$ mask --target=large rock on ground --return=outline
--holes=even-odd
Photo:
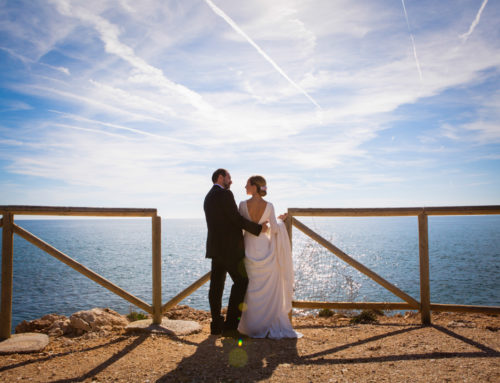
[[[102,308],[94,308],[90,310],[80,311],[73,314],[69,318],[71,327],[76,330],[77,333],[105,331],[109,331],[127,326],[129,322],[125,317],[115,311],[108,308],[100,309]]]
[[[15,327],[15,334],[24,333],[43,333],[55,336],[71,333],[70,323],[69,319],[65,315],[52,314],[48,314],[41,318],[30,321],[23,321]]]
[[[51,336],[74,335],[81,335],[88,332],[106,332],[124,328],[129,323],[126,317],[108,308],[94,308],[90,310],[80,311],[75,313],[68,318],[64,315],[50,314],[46,315],[41,318],[30,321],[22,321],[15,329],[16,334],[23,333],[43,333]]]

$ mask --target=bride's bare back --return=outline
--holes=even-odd
[[[247,207],[250,218],[253,222],[258,223],[262,217],[265,211],[267,204],[268,203],[261,198],[252,198],[248,200],[247,201]]]

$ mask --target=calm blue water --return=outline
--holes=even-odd
[[[441,303],[500,305],[500,216],[468,216],[464,217],[429,217],[431,301]],[[151,221],[147,219],[75,219],[71,220],[18,220],[16,223],[119,286],[147,302],[152,302],[151,237]],[[15,235],[14,246],[13,327],[23,320],[31,320],[53,312],[68,315],[80,310],[96,307],[109,307],[123,314],[139,309]],[[419,300],[418,228],[416,217],[391,217],[387,218],[300,218],[303,222],[348,254],[409,294]],[[344,263],[294,229],[293,233],[294,261],[296,273],[296,299],[352,301],[401,301],[388,291]],[[206,228],[204,219],[168,220],[162,221],[162,260],[163,304],[210,269],[210,261],[204,258]],[[198,309],[208,309],[208,283],[182,302]],[[225,291],[226,302],[230,284]]]

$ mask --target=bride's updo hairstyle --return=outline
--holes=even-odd
[[[256,186],[257,188],[257,193],[262,197],[266,196],[267,194],[267,189],[266,180],[261,176],[257,175],[249,178],[249,180],[250,184]]]

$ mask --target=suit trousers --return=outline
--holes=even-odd
[[[212,259],[210,287],[209,288],[209,301],[212,319],[212,328],[228,331],[237,329],[242,312],[241,310],[244,300],[249,281],[245,268],[244,259],[234,262],[223,261]],[[223,319],[221,316],[222,298],[227,272],[229,274],[233,282],[229,299],[227,314],[225,323],[222,323]]]

